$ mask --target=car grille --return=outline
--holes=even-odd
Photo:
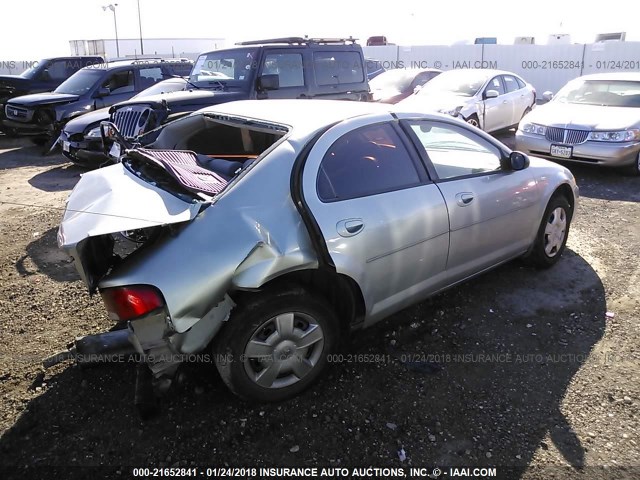
[[[127,107],[116,111],[113,115],[113,122],[117,127],[119,131],[124,137],[129,139],[134,138],[142,133],[146,132],[150,118],[152,118],[152,112],[150,108],[146,106],[142,107]]]
[[[29,115],[29,110],[24,108],[14,106],[9,104],[5,108],[5,113],[6,117],[10,119],[21,120],[27,119]]]
[[[580,144],[586,142],[589,132],[590,131],[568,129],[556,127],[547,127],[546,134],[546,139],[552,142],[558,142],[573,145]]]

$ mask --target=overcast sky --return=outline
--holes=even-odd
[[[468,0],[435,1],[419,0],[399,0],[392,2],[329,0],[311,2],[286,0],[270,2],[249,0],[140,0],[143,38],[226,38],[228,45],[241,40],[285,36],[352,36],[360,38],[363,45],[369,35],[386,35],[390,42],[404,45],[447,44],[480,36],[497,36],[500,43],[513,43],[514,36],[536,36],[536,43],[546,43],[547,34],[555,33],[571,33],[573,42],[591,42],[597,33],[627,31],[627,40],[640,41],[640,1],[594,2],[567,0],[501,1],[483,2]],[[114,38],[113,14],[100,8],[111,3],[119,3],[116,9],[119,38],[138,38],[137,0],[3,0],[0,33],[0,59],[35,59],[46,56],[70,54],[69,40]]]

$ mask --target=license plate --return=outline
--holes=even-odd
[[[561,158],[571,158],[572,154],[572,147],[557,145],[551,145],[550,150],[550,154],[553,156]]]
[[[121,153],[121,148],[119,143],[116,142],[112,144],[112,145],[109,152],[109,155],[116,158],[119,158]]]
[[[69,152],[70,150],[70,143],[67,141],[63,141],[62,144],[62,148],[64,152]]]

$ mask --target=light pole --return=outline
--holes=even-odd
[[[137,0],[137,4],[139,21],[140,44],[141,50],[141,55],[144,55],[143,42],[142,34],[141,21],[140,2],[140,0]]]
[[[102,6],[103,11],[110,10],[112,11],[114,20],[115,35],[116,43],[117,57],[120,58],[119,49],[118,33],[117,28],[116,11],[116,7],[118,6],[117,2],[116,4],[111,4],[106,6]]]

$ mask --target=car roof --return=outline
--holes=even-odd
[[[581,80],[621,80],[640,81],[640,72],[610,72],[606,73],[601,73],[585,75],[577,79]]]
[[[83,68],[89,70],[106,70],[130,66],[139,66],[143,68],[147,66],[187,64],[192,64],[192,62],[184,59],[142,59],[120,60],[108,61],[103,63],[99,63]]]
[[[338,100],[302,99],[272,99],[270,100],[245,100],[230,102],[204,108],[197,112],[245,117],[272,123],[289,126],[296,137],[305,137],[323,128],[348,119],[369,115],[400,113],[399,106],[372,102],[362,102]],[[451,117],[439,114],[415,114],[426,119],[450,119]],[[405,113],[415,113],[411,110],[401,111]]]

